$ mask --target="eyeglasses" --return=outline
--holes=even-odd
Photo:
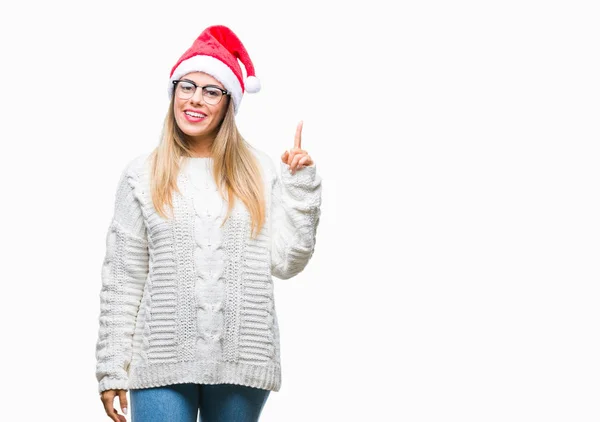
[[[213,85],[207,85],[202,87],[197,85],[192,81],[186,80],[174,80],[173,83],[175,87],[177,97],[184,100],[191,98],[195,93],[197,88],[202,88],[203,99],[207,104],[216,105],[220,102],[224,95],[230,95],[230,92]]]

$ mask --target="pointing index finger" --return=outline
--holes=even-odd
[[[301,149],[301,133],[303,125],[303,121],[300,121],[297,127],[295,138],[294,147],[300,149]]]

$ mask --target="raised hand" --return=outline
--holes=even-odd
[[[290,150],[283,153],[281,157],[283,162],[289,165],[289,170],[291,174],[295,174],[296,171],[306,166],[310,166],[314,164],[312,159],[306,150],[301,149],[301,134],[303,125],[303,121],[300,121],[297,127],[294,144],[294,147]]]

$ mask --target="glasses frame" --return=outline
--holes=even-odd
[[[185,82],[189,83],[195,87],[194,91],[188,99],[192,98],[199,87],[202,89],[202,97],[207,104],[213,105],[217,105],[222,101],[223,96],[227,95],[231,95],[230,91],[223,89],[218,86],[209,84],[210,85],[200,86],[194,82],[190,80],[186,79],[181,79],[172,81],[174,88],[174,96],[177,92],[177,84],[180,82]],[[207,87],[214,88],[220,90],[224,94],[220,97],[218,102],[214,104],[210,103],[205,100],[203,90]]]

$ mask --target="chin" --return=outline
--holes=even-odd
[[[194,137],[201,136],[206,132],[204,131],[192,130],[191,131],[189,127],[182,127],[180,126],[181,131],[186,135],[189,137]]]
[[[206,124],[202,122],[203,123],[197,123],[195,124],[185,121],[181,122],[177,122],[179,126],[183,132],[190,136],[201,135],[205,133],[206,131]],[[198,128],[202,127],[202,129]]]

